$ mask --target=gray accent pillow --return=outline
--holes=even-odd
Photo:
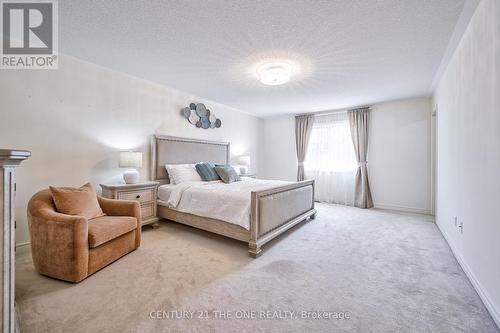
[[[203,181],[212,181],[219,180],[221,179],[214,169],[215,165],[213,163],[199,162],[201,163],[197,163],[195,167],[196,169]]]
[[[241,179],[238,175],[236,171],[228,164],[226,165],[215,165],[214,169],[224,183],[230,183],[234,182],[241,181]]]

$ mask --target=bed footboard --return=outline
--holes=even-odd
[[[316,212],[314,208],[314,180],[307,180],[266,190],[258,191],[252,191],[251,196],[250,239],[249,244],[249,252],[252,257],[256,258],[261,252],[261,246],[292,227],[308,218],[314,219]]]

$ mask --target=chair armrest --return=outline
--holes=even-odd
[[[49,209],[39,209],[37,210],[28,208],[28,219],[30,227],[30,233],[33,261],[37,269],[40,273],[49,275],[67,281],[78,282],[87,276],[88,272],[88,257],[89,253],[88,240],[88,222],[86,218],[82,216],[75,216],[62,214]]]
[[[140,221],[141,217],[140,206],[139,202],[131,200],[123,200],[109,199],[101,197],[98,197],[98,200],[101,207],[105,214],[112,216],[125,216],[136,217]]]
[[[141,239],[141,229],[142,225],[141,216],[141,211],[139,202],[132,200],[121,200],[111,199],[105,198],[98,196],[98,200],[101,207],[105,214],[112,216],[126,216],[135,217],[137,220],[137,224],[135,244],[135,248],[139,247]]]
[[[49,221],[49,220],[56,223],[64,223],[68,224],[75,223],[80,223],[84,220],[86,225],[88,223],[87,219],[83,216],[71,215],[64,214],[53,210],[47,209],[39,209],[35,211],[28,211],[28,213],[31,217],[43,219]]]

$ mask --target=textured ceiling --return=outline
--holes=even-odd
[[[233,0],[126,1],[120,0],[94,1],[59,1],[60,52],[240,109],[245,112],[259,116],[334,109],[427,94],[463,7],[465,0],[307,0],[302,1],[272,0],[261,1]],[[264,59],[277,57],[288,59],[299,65],[299,73],[287,84],[280,86],[264,86],[254,77],[255,64]]]

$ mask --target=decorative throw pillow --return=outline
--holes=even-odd
[[[236,171],[228,164],[226,165],[216,165],[214,169],[217,173],[224,183],[230,183],[234,182],[241,181],[241,180]]]
[[[165,165],[170,179],[174,180],[170,184],[180,184],[184,182],[191,181],[202,181],[202,179],[198,173],[196,169],[194,164],[181,164],[177,165]]]
[[[196,169],[203,181],[214,181],[219,180],[221,179],[217,173],[214,169],[215,165],[213,163],[201,162],[195,165]]]
[[[80,188],[60,187],[49,186],[57,211],[63,214],[83,216],[90,219],[105,215],[102,210],[97,200],[97,196],[90,183],[87,183]]]

